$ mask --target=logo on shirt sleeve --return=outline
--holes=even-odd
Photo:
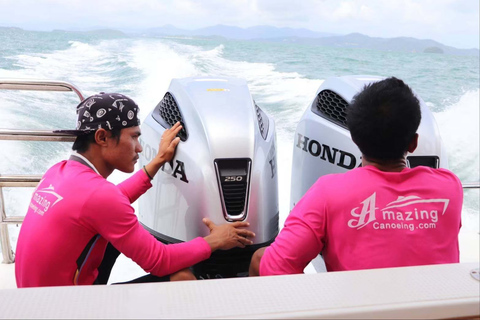
[[[411,231],[418,229],[435,229],[440,216],[445,213],[449,203],[449,199],[423,199],[417,196],[400,196],[395,200],[387,204],[385,208],[379,209],[376,205],[376,192],[360,203],[363,205],[352,209],[350,213],[353,218],[348,221],[348,226],[351,228],[360,229],[372,223],[373,229],[377,230],[398,229],[407,229]]]

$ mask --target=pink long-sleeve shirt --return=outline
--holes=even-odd
[[[372,165],[352,170],[346,173],[323,176],[315,183],[293,209],[286,221],[284,227],[272,245],[266,249],[260,264],[260,275],[269,275],[302,273],[307,264],[321,252],[328,271],[337,271],[449,263],[459,262],[458,232],[461,226],[461,211],[463,199],[463,191],[460,180],[449,170],[424,167],[407,168],[399,172],[383,172]]]
[[[111,242],[115,248],[140,265],[145,271],[158,276],[168,275],[206,259],[210,256],[211,250],[207,242],[202,238],[197,238],[191,241],[172,245],[165,245],[158,241],[139,224],[131,204],[151,186],[150,180],[142,170],[117,186],[109,182],[86,165],[69,159],[56,164],[46,172],[33,194],[25,219],[22,225],[17,245],[15,273],[18,287],[52,286],[93,284],[98,274],[98,267],[102,261],[107,243]]]

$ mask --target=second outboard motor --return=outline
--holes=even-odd
[[[310,105],[306,110],[297,126],[294,140],[292,166],[290,208],[291,210],[295,205],[315,182],[320,177],[327,174],[345,172],[361,165],[361,152],[352,140],[346,122],[346,111],[355,95],[363,89],[365,85],[385,78],[375,76],[345,76],[330,78],[323,82],[317,91],[315,97]],[[438,128],[432,113],[421,98],[416,95],[420,103],[422,118],[418,129],[419,137],[418,146],[414,153],[407,155],[407,164],[411,167],[422,165],[437,168],[448,168],[448,162],[447,155],[440,136]],[[325,271],[323,263],[315,259],[313,265],[317,271]]]
[[[148,163],[157,152],[161,134],[179,120],[183,127],[179,135],[181,139],[172,162],[164,165],[153,181],[153,187],[139,199],[139,220],[146,229],[159,240],[167,244],[191,240],[196,237],[208,235],[208,229],[202,222],[202,217],[208,217],[216,224],[247,220],[250,224],[249,229],[255,233],[254,245],[242,249],[238,248],[213,253],[210,259],[194,266],[194,273],[201,278],[244,276],[248,274],[248,267],[253,252],[260,247],[270,244],[278,234],[278,187],[276,167],[276,137],[274,120],[255,104],[244,80],[231,78],[196,77],[172,80],[167,93],[142,124],[142,143],[144,150],[140,157],[140,166]]]

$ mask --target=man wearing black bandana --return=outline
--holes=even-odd
[[[217,249],[228,249],[252,244],[253,232],[246,230],[249,222],[238,222],[217,226],[207,219],[203,221],[210,230],[209,236],[178,244],[166,245],[159,242],[140,225],[131,204],[152,186],[150,182],[164,163],[171,160],[180,139],[176,136],[181,129],[180,122],[165,131],[160,142],[158,154],[152,161],[128,179],[116,186],[105,179],[116,169],[129,173],[134,171],[134,167],[142,148],[139,142],[140,131],[138,115],[139,108],[132,99],[117,93],[100,93],[84,100],[77,107],[77,129],[61,131],[77,136],[70,159],[56,164],[47,171],[34,192],[18,239],[16,257],[16,279],[18,287],[99,284],[106,284],[112,267],[120,251],[137,263],[150,274],[131,282],[189,280],[196,279],[187,268],[207,258]]]

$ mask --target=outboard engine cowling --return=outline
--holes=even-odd
[[[164,165],[152,182],[153,186],[139,201],[139,220],[150,233],[165,244],[191,240],[196,237],[208,235],[209,231],[202,221],[202,217],[208,217],[216,224],[247,220],[251,223],[249,229],[255,233],[254,244],[246,248],[215,252],[210,259],[195,266],[194,271],[198,277],[228,277],[246,275],[251,256],[255,250],[272,242],[278,232],[278,187],[276,167],[276,138],[274,121],[254,103],[245,80],[230,78],[197,77],[172,80],[168,92],[143,123],[141,140],[144,150],[140,157],[140,166],[148,163],[157,152],[160,139],[164,131],[178,121],[182,123],[183,128],[179,134],[181,140],[172,161]]]
[[[363,89],[366,84],[384,79],[376,76],[344,76],[330,78],[324,81],[317,91],[315,97],[310,105],[306,110],[297,126],[294,140],[292,166],[290,208],[291,210],[295,205],[315,182],[320,177],[327,174],[345,172],[361,165],[361,152],[351,139],[350,133],[346,124],[346,111],[354,96]],[[422,118],[418,129],[419,137],[418,146],[414,153],[407,155],[407,162],[410,167],[422,165],[438,168],[448,168],[448,159],[433,115],[422,99],[416,94],[420,103]],[[316,261],[312,262],[317,271],[325,271],[323,261]]]

